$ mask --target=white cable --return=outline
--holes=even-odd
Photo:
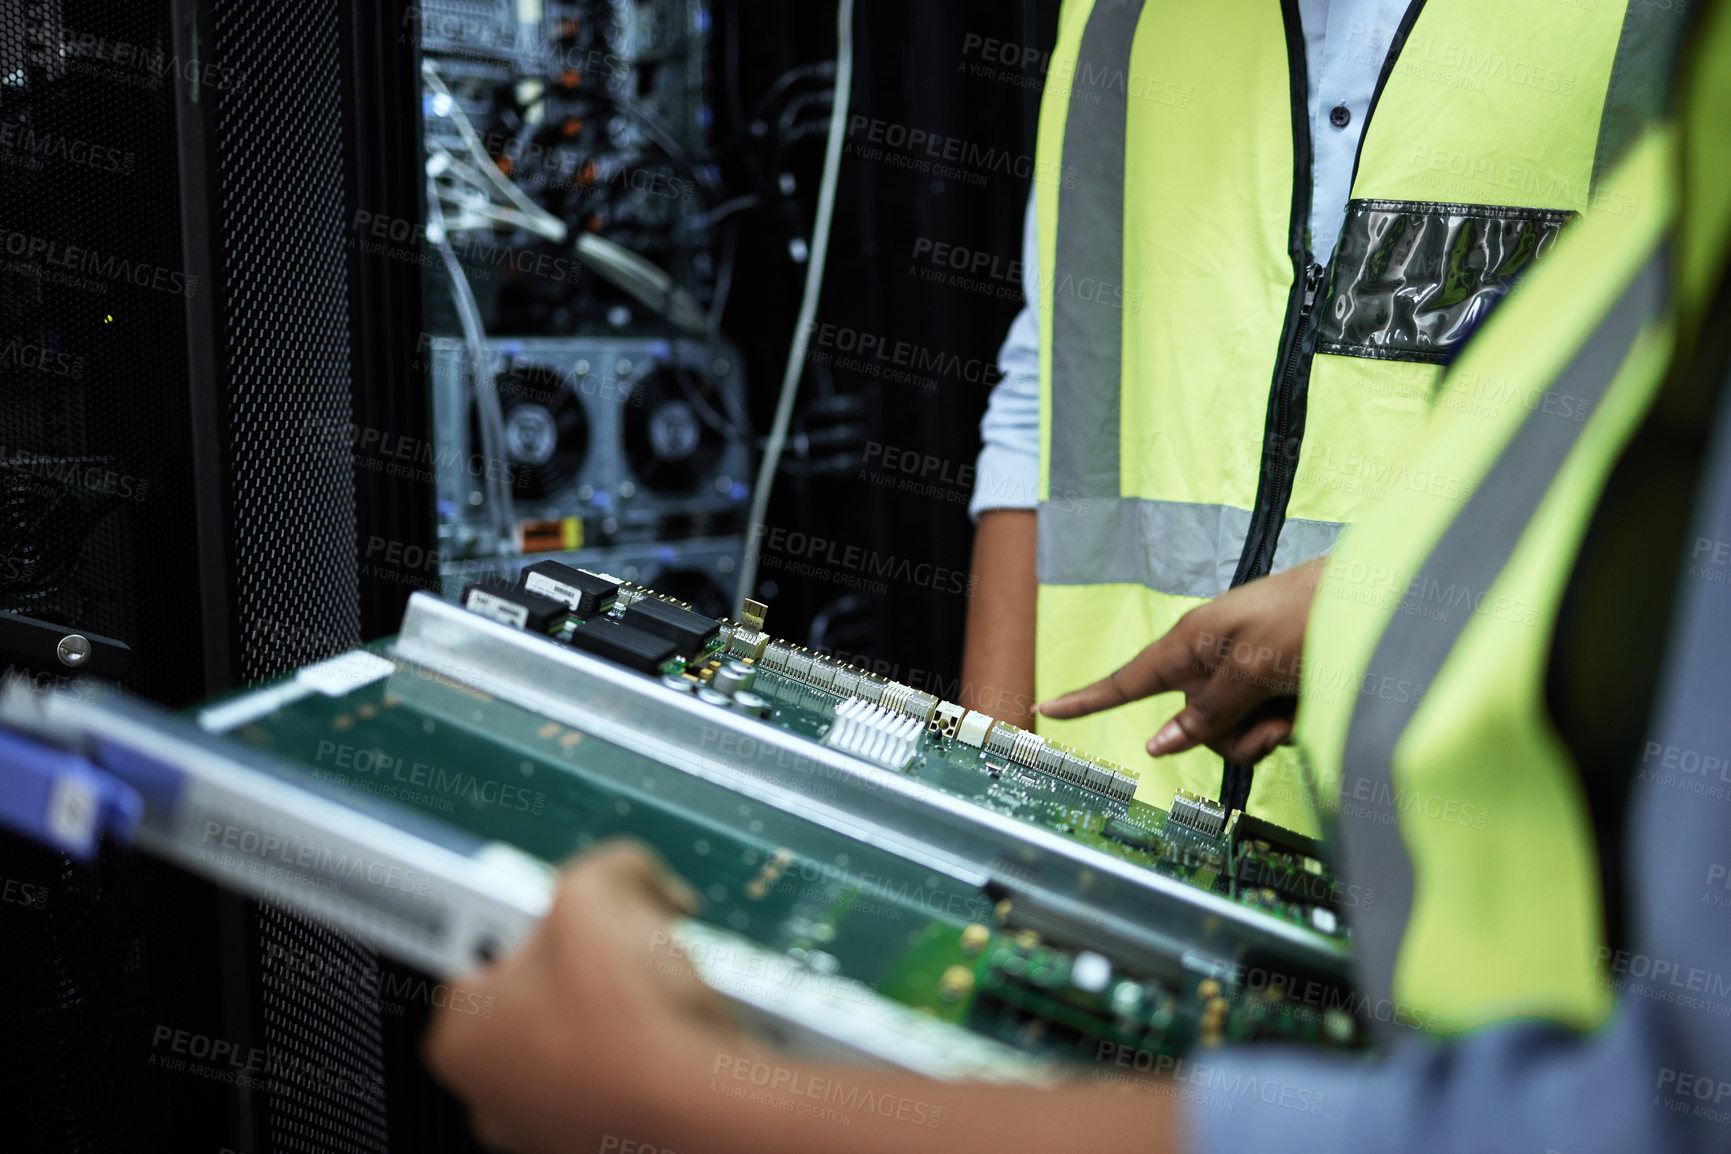
[[[441,199],[459,209],[479,214],[484,218],[479,224],[474,224],[475,216],[465,216],[449,225],[453,231],[467,231],[489,227],[496,222],[506,223],[534,233],[556,243],[563,242],[569,233],[564,224],[535,205],[533,214],[496,204],[486,193],[491,183],[480,170],[442,150],[434,149],[433,156],[442,163],[440,175],[453,179],[466,178],[467,186],[442,183],[438,185]]]
[[[743,601],[754,594],[764,525],[771,489],[785,444],[818,304],[827,256],[851,94],[853,70],[853,0],[837,0],[837,65],[835,90],[822,183],[820,188],[803,300],[787,362],[776,412],[756,478],[735,606],[743,611]]]
[[[540,207],[500,171],[483,146],[467,116],[443,82],[433,61],[423,62],[423,74],[430,88],[448,102],[448,112],[476,163],[470,164],[441,147],[433,147],[429,165],[433,176],[466,181],[476,192],[435,182],[436,198],[448,201],[458,214],[444,222],[448,231],[482,231],[500,223],[521,228],[557,243],[565,241],[570,233],[565,223]],[[573,249],[608,280],[688,333],[703,334],[709,330],[709,317],[690,293],[676,285],[670,275],[636,253],[589,233],[579,233]],[[497,206],[486,193],[489,186],[504,193],[516,209]]]
[[[575,249],[581,258],[597,272],[684,331],[694,335],[706,332],[708,319],[702,307],[688,291],[678,286],[670,275],[637,253],[591,233],[580,233]]]
[[[463,198],[440,197],[449,207],[458,211],[456,216],[447,218],[447,228],[453,232],[465,232],[489,230],[498,224],[505,224],[535,232],[535,222],[512,210],[499,207],[487,201],[473,202]]]
[[[461,106],[439,76],[436,64],[430,60],[425,60],[422,69],[424,79],[436,94],[449,102],[449,116],[476,161],[476,170],[520,211],[527,216],[540,220],[550,240],[563,241],[567,235],[565,223],[541,208],[499,170]]]
[[[574,250],[601,275],[690,334],[704,334],[708,328],[708,316],[693,296],[674,282],[672,277],[642,256],[593,234],[579,233]],[[557,242],[567,235],[562,224],[555,230],[548,227],[546,213],[534,218],[495,204],[483,194],[441,184],[435,186],[442,206],[447,205],[457,213],[444,221],[450,232],[482,231],[500,223],[522,228]],[[483,174],[443,150],[435,150],[440,175],[469,178],[472,183],[478,182]]]
[[[514,515],[509,487],[504,478],[505,440],[501,403],[485,349],[485,334],[479,307],[466,275],[452,247],[434,179],[430,172],[427,181],[429,227],[426,234],[438,251],[452,284],[452,292],[464,333],[483,444],[483,486],[495,536],[486,553],[499,553],[513,525]]]
[[[493,204],[492,199],[487,196],[487,186],[492,183],[481,170],[470,164],[441,151],[440,155],[450,159],[446,171],[452,178],[466,178],[471,188],[443,187],[447,197],[465,197],[478,203]],[[562,221],[529,202],[534,212],[525,212],[517,207],[495,206],[495,211],[522,222],[521,226],[556,243],[563,242],[570,232]]]

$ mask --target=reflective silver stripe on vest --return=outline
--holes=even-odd
[[[1674,64],[1691,6],[1681,0],[1668,4],[1652,0],[1629,0],[1607,88],[1591,180],[1595,188],[1630,144],[1662,114],[1675,70]]]
[[[1052,493],[1114,498],[1119,492],[1123,313],[1100,300],[1088,301],[1075,293],[1042,291],[1042,298],[1051,301],[1053,401],[1050,416],[1049,488]],[[1051,285],[1092,277],[1106,284],[1124,282],[1124,203],[1128,97],[1116,98],[1108,86],[1097,102],[1071,98],[1063,143],[1064,166],[1084,173],[1073,187],[1059,187],[1054,267],[1041,272]],[[1074,77],[1129,75],[1133,43],[1144,0],[1098,0],[1083,32]]]
[[[1251,519],[1250,511],[1230,506],[1115,497],[1099,499],[1066,499],[1041,505],[1038,511],[1037,568],[1040,583],[1048,585],[1137,584],[1173,596],[1213,598],[1229,590]],[[1343,527],[1336,523],[1288,519],[1282,530],[1274,565],[1276,572],[1329,552]]]
[[[1440,620],[1413,583],[1374,651],[1367,673],[1379,686],[1407,684],[1407,692],[1360,694],[1350,722],[1342,763],[1338,847],[1344,880],[1376,887],[1375,911],[1353,923],[1354,947],[1361,991],[1375,1004],[1393,1003],[1394,969],[1411,914],[1415,878],[1398,822],[1403,810],[1393,779],[1393,755],[1418,706],[1469,622],[1470,612],[1456,609]],[[1480,595],[1494,585],[1588,421],[1549,415],[1541,406],[1534,408],[1421,568],[1422,586],[1461,589]],[[1665,288],[1664,261],[1657,255],[1648,262],[1552,386],[1551,393],[1570,396],[1594,413],[1622,366],[1643,324],[1660,312]],[[1394,1015],[1376,1015],[1379,1031],[1394,1032]]]
[[[1052,315],[1052,383],[1048,476],[1050,499],[1038,508],[1038,581],[1048,585],[1138,584],[1173,595],[1211,599],[1229,589],[1251,522],[1247,509],[1121,497],[1120,443],[1124,313],[1117,307],[1073,293],[1053,292],[1049,298]],[[1108,283],[1123,283],[1125,191],[1128,103],[1105,90],[1099,102],[1071,99],[1063,144],[1065,167],[1083,170],[1086,178],[1059,190],[1054,267],[1043,273],[1054,286],[1091,277]],[[1129,75],[1132,49],[1145,0],[1098,0],[1082,34],[1074,77]],[[1329,550],[1341,526],[1292,520],[1282,533],[1276,568],[1297,564]]]

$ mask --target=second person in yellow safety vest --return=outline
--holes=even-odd
[[[966,704],[1019,724],[1033,724],[1031,703],[1108,675],[1192,608],[1238,585],[1327,553],[1346,524],[1387,494],[1459,483],[1412,469],[1407,448],[1427,420],[1444,362],[1526,269],[1585,211],[1632,214],[1641,206],[1598,184],[1608,164],[1654,111],[1680,24],[1681,4],[1466,0],[1173,4],[1128,0],[1068,0],[1042,106],[1028,257],[1028,311],[1016,322],[987,420],[974,509],[980,521],[963,681]],[[1150,764],[1144,742],[1180,704],[1168,694],[1081,720],[1038,719],[1040,733],[1142,773],[1141,799],[1166,807],[1177,787],[1228,800],[1297,830],[1316,831],[1309,795],[1288,751],[1280,751],[1256,776],[1200,747]]]

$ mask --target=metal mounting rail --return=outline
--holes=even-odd
[[[1159,874],[879,767],[763,721],[723,709],[544,637],[517,631],[425,594],[415,594],[393,652],[419,676],[454,681],[926,866],[972,886],[992,886],[1012,898],[1019,918],[1157,972],[1181,958],[1186,966],[1228,972],[1249,957],[1333,978],[1346,977],[1349,953],[1344,944],[1266,913]]]
[[[110,693],[38,692],[20,679],[0,693],[0,791],[40,790],[48,803],[27,832],[64,850],[95,845],[100,811],[90,787],[96,779],[126,800],[125,819],[109,829],[142,850],[231,889],[320,921],[387,955],[441,977],[455,977],[523,940],[549,908],[554,876],[543,864],[502,843],[483,841],[411,810],[311,778],[294,765],[147,705]],[[727,931],[689,919],[670,929],[669,939],[746,1023],[779,1045],[816,1057],[895,1065],[930,1077],[1041,1085],[1053,1080],[1052,1068],[1005,1045],[888,1000],[862,984],[836,975],[817,979],[788,960]]]

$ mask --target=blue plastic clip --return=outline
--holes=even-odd
[[[44,743],[10,729],[0,728],[0,824],[71,856],[87,861],[94,858],[105,834],[123,842],[130,841],[145,808],[138,790],[77,752]]]

